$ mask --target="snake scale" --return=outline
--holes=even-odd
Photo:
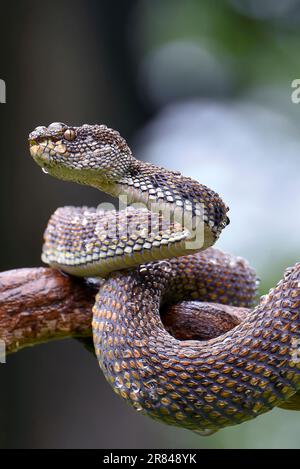
[[[134,159],[126,142],[118,132],[103,125],[85,125],[75,127],[53,122],[49,127],[39,126],[29,136],[31,155],[46,173],[60,179],[89,185],[117,197],[125,198],[128,207],[120,211],[105,211],[101,209],[67,207],[59,208],[52,216],[45,232],[42,259],[51,266],[74,275],[88,277],[104,277],[95,301],[92,325],[95,351],[102,371],[115,392],[140,412],[169,424],[186,428],[207,436],[221,428],[249,420],[277,406],[296,408],[295,402],[299,402],[300,376],[299,344],[300,334],[300,264],[296,264],[267,296],[262,297],[257,307],[248,311],[241,322],[223,334],[200,340],[196,338],[179,339],[162,325],[161,312],[166,305],[178,304],[179,311],[184,309],[183,301],[198,300],[198,308],[205,314],[214,314],[227,307],[235,314],[253,306],[257,288],[256,273],[243,259],[226,254],[211,247],[229,222],[226,206],[218,194],[201,184],[176,172]]]

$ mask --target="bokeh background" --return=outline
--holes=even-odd
[[[50,214],[61,204],[96,205],[107,198],[95,190],[58,181],[43,174],[28,156],[27,133],[38,125],[59,121],[75,124],[90,123],[105,123],[119,130],[127,139],[139,158],[182,171],[217,190],[230,206],[231,225],[223,233],[218,246],[226,250],[247,257],[262,279],[261,293],[265,292],[279,280],[285,267],[299,261],[300,201],[300,139],[299,128],[300,106],[291,102],[291,81],[300,77],[300,0],[163,0],[113,1],[107,0],[27,1],[1,3],[0,77],[7,83],[7,104],[0,104],[0,156],[1,270],[18,267],[39,265],[43,231]],[[300,413],[276,410],[238,427],[223,430],[211,437],[199,437],[188,431],[165,426],[135,413],[116,396],[105,381],[94,358],[75,339],[33,347],[9,357],[6,365],[0,365],[0,448],[300,448]]]

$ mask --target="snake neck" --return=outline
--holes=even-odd
[[[179,171],[172,171],[132,158],[130,166],[124,175],[113,182],[95,178],[91,185],[115,197],[119,198],[123,206],[135,204],[143,204],[152,212],[161,212],[165,218],[170,219],[170,224],[177,222],[190,232],[190,239],[194,239],[194,245],[190,244],[190,249],[196,250],[205,249],[214,244],[218,238],[222,230],[228,223],[228,218],[226,214],[228,208],[223,202],[219,195],[207,187],[188,177],[184,177]]]

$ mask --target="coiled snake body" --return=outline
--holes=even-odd
[[[234,425],[255,417],[277,406],[288,406],[300,387],[300,364],[298,358],[300,312],[300,264],[287,272],[284,279],[250,312],[245,310],[253,305],[257,284],[256,275],[244,260],[223,253],[211,247],[228,223],[227,208],[215,192],[177,172],[171,171],[134,159],[125,141],[117,132],[102,125],[87,125],[71,127],[61,123],[54,123],[47,127],[37,127],[29,136],[31,155],[44,171],[61,179],[90,185],[115,196],[126,196],[128,204],[143,203],[144,207],[129,207],[119,212],[96,209],[67,207],[58,209],[51,218],[45,233],[43,260],[52,266],[74,275],[104,277],[93,310],[93,337],[96,354],[102,371],[114,390],[137,410],[167,423],[207,434],[229,425]],[[244,319],[232,329],[217,337],[201,340],[180,340],[169,333],[162,322],[161,311],[164,306],[188,300],[200,300],[198,307],[204,314],[226,313],[226,308]]]

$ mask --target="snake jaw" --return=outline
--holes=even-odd
[[[46,163],[48,164],[50,161],[50,153],[51,152],[47,151],[47,147],[44,143],[39,143],[35,140],[31,140],[30,143],[30,154],[39,165],[42,166]]]
[[[54,176],[59,177],[59,173],[57,173],[55,162],[55,158],[57,155],[61,157],[63,156],[66,157],[68,156],[67,152],[67,148],[61,139],[55,141],[50,138],[36,136],[35,138],[29,138],[30,153],[35,161],[42,169],[46,174],[50,174]],[[61,178],[64,178],[62,173]],[[29,135],[32,136],[32,134]]]

